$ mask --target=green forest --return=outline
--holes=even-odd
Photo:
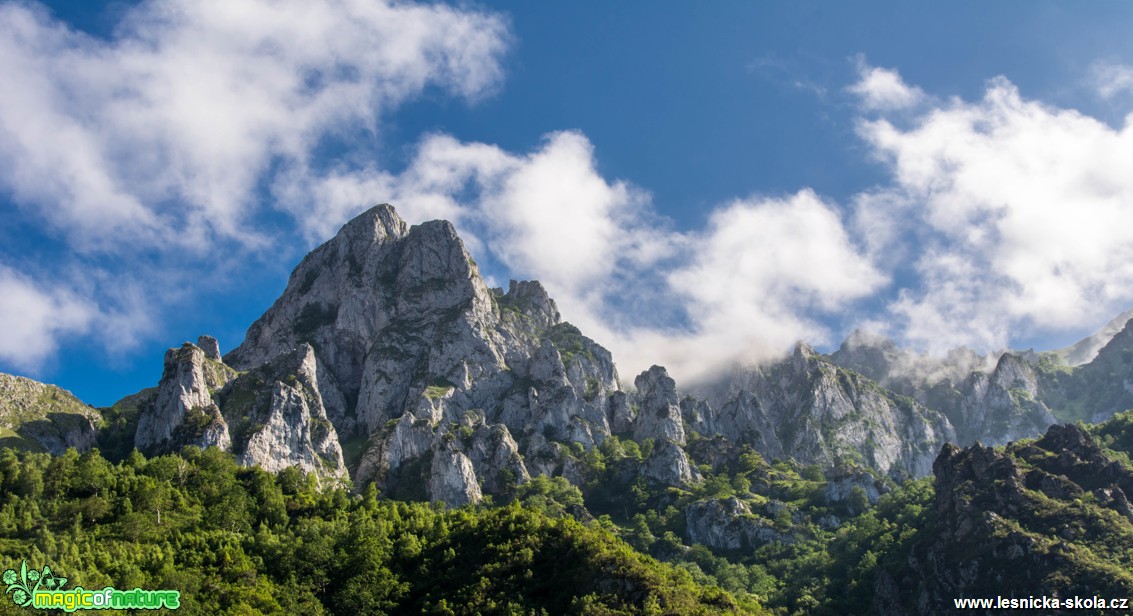
[[[934,479],[909,481],[887,493],[874,505],[860,498],[832,507],[818,497],[826,481],[818,467],[800,468],[788,461],[767,462],[750,450],[699,468],[705,477],[692,492],[651,486],[636,478],[621,486],[624,467],[641,461],[641,445],[613,438],[582,456],[591,480],[581,489],[560,478],[539,477],[517,487],[507,499],[461,508],[386,499],[371,485],[360,494],[343,487],[321,489],[315,476],[292,468],[276,474],[238,466],[230,453],[193,448],[148,459],[136,451],[114,462],[96,450],[61,455],[0,449],[0,563],[6,568],[49,566],[73,586],[180,590],[182,614],[836,614],[870,613],[877,574],[899,576],[910,555],[923,549],[942,522],[934,509]],[[1037,507],[1017,522],[1016,532],[1032,532],[1041,543],[1050,518],[1104,527],[1104,536],[1086,528],[1063,548],[1073,551],[1077,576],[1098,576],[1116,590],[1133,589],[1133,526],[1089,495],[1059,504],[1035,493],[1050,511]],[[773,498],[788,505],[769,523],[784,539],[738,550],[716,551],[688,543],[685,515],[689,503],[735,499],[756,503]],[[1106,448],[1105,461],[1131,473],[1128,456],[1133,448],[1133,412],[1091,429],[1091,438]],[[998,451],[1037,468],[1053,456],[1023,442]],[[0,613],[24,613],[9,597],[0,602]],[[842,522],[832,529],[815,521],[836,514]]]

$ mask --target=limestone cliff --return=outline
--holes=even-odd
[[[735,444],[748,444],[767,458],[792,458],[803,464],[815,463],[828,468],[842,461],[864,465],[897,477],[926,475],[930,470],[935,451],[946,442],[955,440],[955,431],[947,417],[906,397],[896,395],[857,373],[842,368],[800,343],[789,357],[769,365],[736,371],[730,378],[695,392],[703,401],[687,400],[684,405],[694,429],[705,435],[720,434]]]
[[[389,491],[424,486],[429,493],[417,495],[455,502],[477,501],[481,487],[495,494],[505,489],[503,478],[519,482],[530,476],[525,457],[548,457],[547,472],[562,472],[564,453],[547,443],[578,442],[589,448],[610,434],[610,395],[620,390],[611,355],[561,318],[554,303],[537,282],[511,282],[507,291],[488,288],[451,224],[440,220],[408,227],[390,206],[382,204],[357,217],[300,263],[281,298],[250,328],[245,341],[224,359],[240,370],[251,370],[305,342],[313,347],[315,380],[338,438],[360,452],[349,469],[358,485],[373,481]],[[476,421],[461,423],[471,413]]]

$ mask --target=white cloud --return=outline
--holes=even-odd
[[[860,80],[847,89],[859,98],[863,109],[877,111],[890,111],[915,107],[927,98],[921,89],[907,85],[896,70],[869,66],[860,55],[856,60],[859,72]]]
[[[371,183],[334,182],[381,137],[381,122],[395,108],[433,88],[472,101],[492,93],[502,80],[501,58],[510,43],[509,26],[500,16],[466,8],[368,0],[305,2],[301,0],[146,0],[129,9],[109,39],[94,38],[58,22],[40,4],[0,3],[0,187],[22,218],[63,243],[66,254],[44,254],[38,265],[51,280],[74,279],[67,271],[77,253],[87,260],[82,279],[105,279],[97,285],[74,285],[66,292],[7,273],[3,282],[14,290],[4,311],[30,315],[21,331],[6,333],[0,357],[16,365],[33,365],[51,354],[63,336],[98,336],[111,323],[120,334],[102,341],[115,348],[138,319],[132,309],[120,309],[122,288],[164,288],[191,267],[215,273],[231,267],[224,259],[246,250],[270,250],[280,238],[257,224],[275,209],[292,215],[311,234],[344,221],[342,205],[384,194],[381,170],[371,170]],[[262,200],[261,187],[317,183],[329,194],[328,205]],[[313,168],[316,151],[329,143],[344,143],[342,168]],[[145,303],[149,314],[162,310],[163,293]]]
[[[807,189],[786,198],[749,198],[720,205],[702,233],[678,232],[652,211],[648,194],[626,182],[607,180],[598,173],[592,144],[579,132],[547,134],[540,148],[528,154],[514,154],[482,143],[464,143],[440,134],[423,140],[410,166],[398,177],[371,172],[347,173],[297,189],[322,201],[339,194],[344,211],[359,207],[355,198],[377,188],[392,196],[401,213],[412,222],[438,216],[454,221],[473,253],[490,253],[516,277],[539,279],[555,299],[565,317],[612,351],[624,375],[630,377],[654,363],[664,364],[686,384],[731,362],[757,362],[783,352],[799,339],[824,340],[830,334],[817,319],[872,293],[887,280],[852,241],[835,209]]]
[[[89,301],[64,288],[45,287],[6,267],[0,265],[0,322],[8,324],[0,329],[0,359],[27,370],[36,370],[57,350],[57,340],[60,335],[88,332],[98,316],[98,309]]]
[[[67,235],[75,249],[114,251],[123,239],[152,245],[177,244],[205,250],[216,237],[255,242],[258,233],[246,223],[261,205],[254,191],[275,165],[304,169],[319,142],[359,131],[376,132],[383,114],[433,85],[472,100],[489,93],[503,78],[498,60],[508,44],[507,24],[497,16],[445,7],[355,0],[327,2],[152,0],[132,8],[110,42],[67,29],[35,5],[0,4],[0,71],[5,85],[0,94],[0,181],[23,207],[34,210]]]
[[[754,362],[779,354],[798,339],[816,343],[828,342],[828,331],[816,318],[831,313],[873,293],[887,281],[853,243],[834,208],[820,200],[811,190],[804,190],[787,198],[738,200],[713,212],[708,229],[690,244],[688,262],[668,275],[672,291],[684,297],[694,322],[694,334],[683,349],[653,349],[680,373],[694,379],[721,368],[721,364],[733,361]]]
[[[990,82],[982,101],[952,101],[927,110],[904,129],[884,118],[860,123],[861,134],[893,171],[893,183],[879,191],[895,201],[917,204],[907,228],[915,229],[913,252],[920,284],[904,290],[891,309],[908,340],[939,351],[962,343],[985,351],[1008,345],[1013,335],[1066,331],[1104,321],[1133,302],[1133,180],[1127,165],[1133,158],[1133,128],[1128,123],[1118,131],[1073,110],[1058,109],[1023,99],[1011,83],[1001,77]]]

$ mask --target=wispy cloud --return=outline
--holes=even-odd
[[[1105,99],[1111,99],[1122,94],[1133,94],[1133,66],[1110,62],[1099,62],[1092,63],[1090,71],[1090,77],[1099,95]]]
[[[510,42],[508,22],[496,14],[444,6],[363,0],[305,1],[147,0],[128,10],[109,40],[96,39],[58,22],[40,4],[0,3],[0,186],[27,219],[41,222],[49,234],[62,238],[71,254],[95,255],[105,265],[102,274],[124,270],[138,254],[177,255],[208,268],[211,254],[237,249],[266,248],[274,238],[260,230],[255,221],[275,208],[259,191],[282,174],[328,174],[314,163],[316,148],[340,141],[357,153],[356,133],[377,143],[385,115],[431,87],[473,102],[494,92],[503,78],[500,60]],[[60,319],[30,320],[22,332],[0,332],[0,344],[9,358],[33,360],[46,352],[25,343],[39,340],[38,348],[52,349],[55,336],[84,330],[80,307],[107,303],[107,296],[72,297],[17,284],[11,276],[1,280],[0,295],[22,288],[24,297],[50,298]],[[285,211],[305,222],[307,214],[293,207]]]
[[[760,75],[774,83],[786,86],[812,94],[819,100],[826,99],[828,92],[827,86],[815,79],[795,60],[791,60],[768,53],[753,60],[747,64],[748,71]]]

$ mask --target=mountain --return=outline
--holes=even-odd
[[[1071,368],[1057,361],[1057,357],[1041,356],[1038,365],[1042,375],[1039,393],[1064,420],[1101,422],[1121,411],[1133,408],[1133,321],[1128,321],[1097,353],[1089,363]]]
[[[1100,350],[1104,347],[1120,332],[1124,329],[1127,324],[1133,317],[1133,308],[1117,316],[1096,332],[1085,338],[1067,347],[1053,351],[1058,356],[1062,358],[1068,365],[1073,367],[1089,363],[1095,358]]]
[[[997,449],[977,445],[964,449],[946,445],[935,464],[935,500],[926,518],[924,533],[897,573],[879,573],[875,585],[875,612],[890,614],[952,614],[954,599],[968,597],[1086,597],[1127,598],[1133,595],[1133,509],[1127,496],[1133,491],[1133,468],[1100,446],[1095,436],[1078,426],[1052,426],[1042,438]],[[1104,433],[1121,424],[1102,427]],[[1059,612],[1048,607],[1044,613]]]
[[[96,443],[101,416],[96,410],[84,404],[68,391],[22,377],[0,374],[0,446],[11,447],[62,454],[70,446],[84,452]]]
[[[162,564],[135,562],[128,579],[165,580],[168,572],[206,562],[194,554],[216,548],[207,588],[260,587],[259,596],[231,594],[220,606],[266,605],[265,611],[298,612],[317,604],[340,612],[425,609],[447,614],[451,600],[465,606],[507,605],[608,613],[740,612],[765,605],[775,613],[934,614],[952,610],[951,597],[1084,592],[1130,594],[1133,413],[1118,413],[1133,406],[1133,322],[1112,333],[1088,362],[1071,366],[1060,352],[1009,352],[986,358],[963,348],[940,358],[917,354],[880,337],[858,331],[826,356],[801,342],[777,361],[734,368],[694,387],[683,387],[658,365],[622,383],[610,353],[561,317],[554,301],[537,281],[510,281],[507,289],[489,288],[452,225],[440,220],[409,227],[388,204],[365,211],[300,262],[281,295],[227,356],[209,335],[167,350],[159,383],[96,411],[57,387],[0,374],[1,443],[34,452],[0,451],[0,544],[28,553],[51,534],[113,542],[166,542],[174,528],[181,538]],[[309,576],[298,593],[275,606],[264,589],[291,583]],[[175,577],[169,583],[204,606],[207,587]],[[454,594],[417,574],[427,569],[456,584]],[[452,511],[397,501],[482,505]],[[1058,420],[1108,421],[1096,427],[1056,426]],[[482,566],[507,571],[501,577],[468,577]],[[570,575],[549,574],[550,563],[569,563]],[[631,552],[637,551],[678,565],[669,569]],[[331,583],[314,570],[334,570],[344,581]],[[120,580],[91,565],[90,579]],[[65,566],[82,567],[76,551]]]
[[[1055,354],[1005,353],[994,360],[960,349],[941,359],[912,353],[883,338],[856,331],[829,357],[800,343],[788,357],[759,366],[738,367],[714,381],[685,391],[658,365],[635,377],[632,388],[623,388],[610,353],[563,319],[540,283],[511,281],[507,290],[488,288],[452,225],[440,220],[409,227],[390,205],[378,205],[358,216],[300,262],[279,299],[250,327],[243,342],[222,358],[217,341],[207,336],[166,352],[162,381],[105,409],[98,442],[121,458],[134,446],[149,455],[178,451],[186,445],[215,446],[234,454],[241,463],[276,470],[295,465],[332,484],[350,479],[359,491],[372,481],[388,496],[461,504],[507,494],[533,476],[561,476],[578,486],[586,480],[586,455],[612,435],[649,443],[648,458],[630,473],[653,485],[687,488],[703,478],[688,448],[690,435],[718,438],[718,449],[748,447],[768,460],[789,460],[830,470],[860,468],[895,479],[928,476],[936,453],[946,442],[1003,444],[1040,434],[1058,418],[1102,419],[1133,404],[1133,387],[1123,375],[1133,374],[1133,333],[1127,328],[1114,334],[1090,362],[1072,368]]]
[[[686,421],[703,435],[722,435],[735,444],[748,444],[767,458],[793,459],[802,464],[818,464],[826,469],[847,461],[898,477],[919,477],[928,474],[937,451],[943,444],[957,440],[954,427],[946,416],[909,397],[886,390],[865,376],[843,368],[800,343],[789,358],[760,367],[738,370],[728,379],[697,391],[703,402],[687,397],[683,404]]]

